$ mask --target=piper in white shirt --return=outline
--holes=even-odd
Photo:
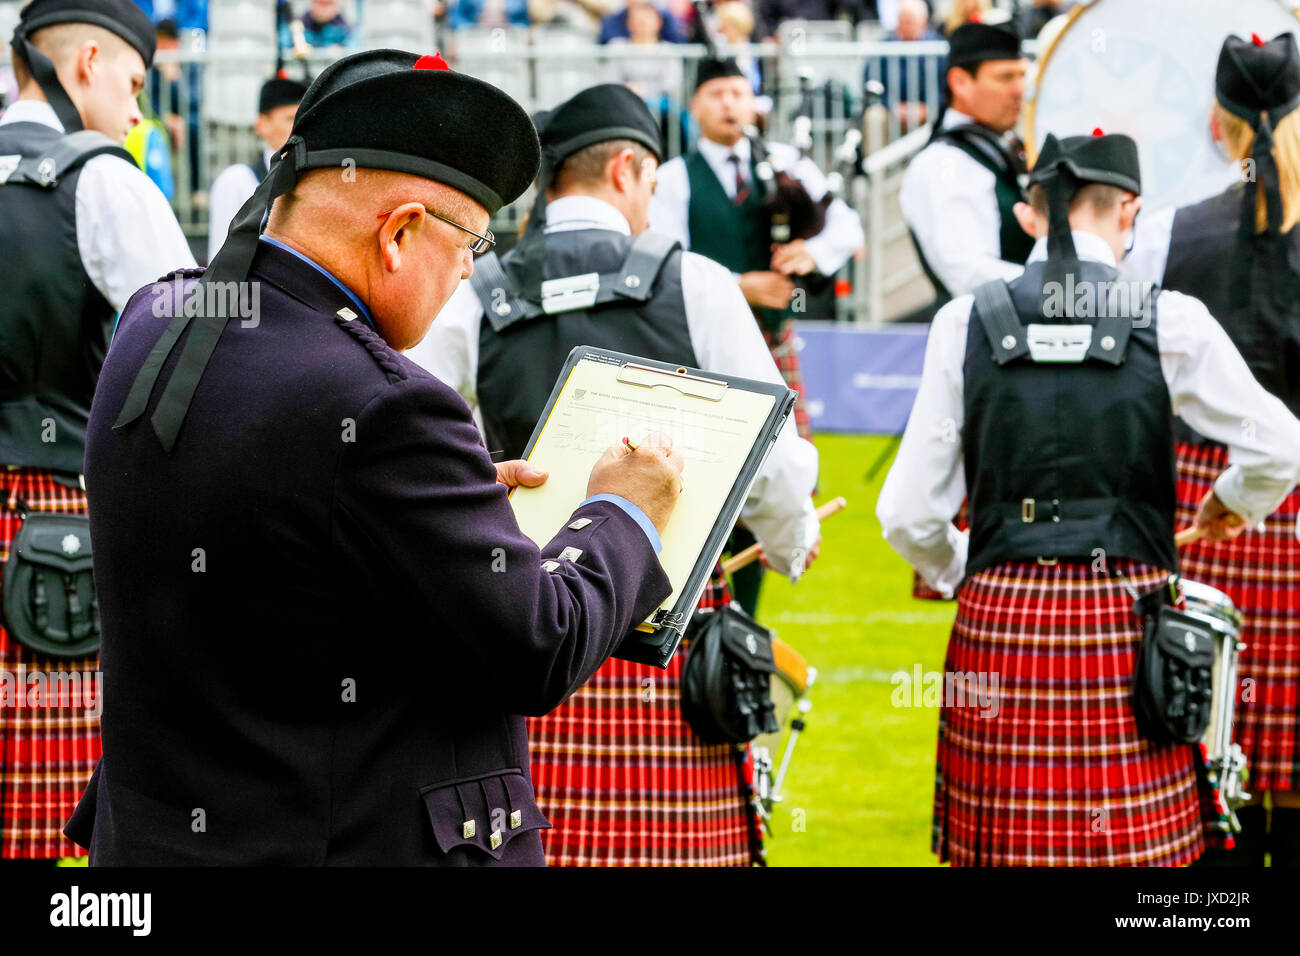
[[[9,502],[0,529],[0,553],[8,554],[5,585],[17,584],[29,551],[18,545],[24,532],[40,535],[35,522],[53,520],[40,512],[60,512],[67,536],[55,533],[79,564],[90,557],[83,473],[85,436],[92,397],[108,345],[113,319],[133,293],[174,269],[195,265],[183,235],[162,193],[120,146],[141,115],[136,100],[156,48],[155,27],[132,0],[33,0],[24,7],[12,41],[19,98],[0,118],[0,260],[4,267],[4,294],[0,296],[0,502]],[[100,746],[98,716],[67,699],[44,699],[35,719],[13,717],[9,708],[0,707],[0,793],[0,829],[5,835],[0,857],[46,860],[81,853],[61,832],[92,772]],[[44,576],[36,571],[28,588],[8,586],[0,616],[0,673],[49,668],[51,648],[61,649],[59,669],[98,687],[98,625],[90,599],[90,567],[83,565],[64,578],[68,596],[43,600]],[[37,616],[18,614],[21,605],[39,608],[44,601],[46,610]]]
[[[724,268],[647,229],[649,200],[662,147],[656,119],[632,91],[609,83],[583,91],[551,113],[540,132],[544,161],[536,204],[521,242],[499,261],[493,253],[481,258],[409,357],[460,392],[480,416],[490,451],[519,458],[569,352],[576,344],[603,347],[676,364],[779,383],[781,379],[743,298]],[[733,747],[705,743],[686,722],[678,702],[684,652],[679,652],[664,670],[612,659],[559,710],[528,723],[538,804],[555,826],[543,836],[548,859],[563,864],[747,865],[759,840],[744,793],[750,784]],[[818,455],[787,420],[745,502],[741,516],[762,542],[769,566],[794,579],[817,552],[820,536],[811,501]],[[713,610],[731,601],[725,578],[717,569],[699,607]],[[672,840],[662,839],[658,806],[693,808],[672,818]],[[628,689],[655,688],[653,700],[627,696]],[[588,717],[600,711],[599,727]]]
[[[876,509],[887,540],[940,591],[959,594],[945,670],[996,679],[998,705],[992,715],[948,702],[941,711],[934,850],[955,864],[1177,865],[1193,861],[1203,850],[1193,746],[1156,744],[1139,734],[1129,696],[1142,625],[1117,574],[1143,592],[1163,588],[1177,561],[1174,543],[1173,415],[1228,445],[1231,464],[1202,503],[1196,522],[1221,541],[1271,512],[1300,477],[1300,423],[1257,383],[1223,330],[1196,299],[1166,291],[1150,304],[1149,288],[1122,280],[1114,265],[1140,203],[1136,145],[1127,136],[1074,137],[1059,143],[1049,135],[1031,179],[1033,209],[1021,204],[1016,213],[1038,239],[1023,276],[1009,284],[996,280],[944,306],[934,320],[916,404]],[[971,532],[968,540],[948,520],[969,492]],[[1095,807],[1106,814],[1103,830],[1091,826]]]
[[[268,171],[271,158],[283,147],[291,132],[298,106],[307,88],[303,83],[277,76],[265,82],[260,91],[257,117],[254,122],[254,130],[264,145],[263,149],[250,163],[236,163],[226,168],[214,179],[210,192],[208,254],[209,263],[225,241],[230,225],[238,211],[253,194]]]
[[[909,163],[900,186],[899,203],[923,266],[936,291],[935,308],[993,278],[1015,278],[1033,243],[1021,230],[1012,209],[1023,200],[1022,181],[1024,166],[1020,145],[1011,132],[1019,119],[1025,88],[1026,62],[1021,56],[1019,38],[1007,28],[981,24],[965,24],[953,32],[950,42],[946,105],[929,143]]]
[[[813,235],[776,244],[758,177],[760,165],[744,129],[756,121],[753,89],[734,60],[702,60],[690,109],[700,128],[700,137],[693,150],[662,165],[650,212],[651,227],[678,240],[683,246],[718,262],[733,273],[747,302],[752,306],[787,384],[801,395],[794,412],[801,436],[811,437],[795,346],[792,317],[806,308],[806,301],[793,302],[797,281],[803,277],[832,276],[865,241],[859,217],[842,201],[831,196],[823,173],[790,145],[766,143],[771,168],[788,172],[806,193],[790,205],[824,211],[824,225]],[[806,300],[808,290],[800,289],[800,300]],[[798,229],[792,215],[792,233]]]

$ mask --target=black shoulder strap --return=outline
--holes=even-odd
[[[977,124],[965,124],[942,130],[935,135],[932,140],[946,140],[965,143],[985,156],[1004,174],[1014,179],[1024,172],[1022,165],[1006,144],[996,134],[984,127]]]
[[[542,314],[541,308],[520,296],[514,288],[496,252],[490,252],[476,259],[470,283],[494,331],[499,332],[518,321]]]
[[[601,276],[601,288],[597,300],[597,304],[612,300],[615,296],[644,302],[650,299],[654,283],[667,259],[681,246],[678,241],[666,235],[646,230],[636,238],[626,256],[621,270],[610,284],[610,298],[605,298],[607,285],[606,276]]]
[[[0,180],[0,184],[20,184],[33,185],[45,189],[55,189],[62,179],[90,159],[102,154],[114,154],[135,166],[135,161],[129,152],[103,134],[93,130],[80,130],[63,136],[41,156],[25,157],[19,161],[8,176]]]
[[[1026,330],[1020,322],[1005,281],[994,280],[976,287],[974,291],[975,307],[987,338],[993,351],[995,361],[1000,365],[1004,365],[1029,353]]]
[[[1147,327],[1160,289],[1159,284],[1142,281],[1143,294],[1141,303],[1131,303],[1127,315],[1117,315],[1115,309],[1107,309],[1106,315],[1099,317],[1093,329],[1092,340],[1085,358],[1117,366],[1124,363],[1131,333],[1134,327]],[[1118,281],[1135,284],[1141,281],[1122,275]]]

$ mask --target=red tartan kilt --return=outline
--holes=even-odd
[[[665,671],[613,658],[605,663],[588,683],[548,716],[528,719],[532,774],[539,807],[554,826],[541,834],[549,865],[647,866],[652,865],[751,865],[753,816],[750,801],[751,771],[745,755],[732,746],[706,744],[694,735],[680,713],[679,683],[688,645],[684,642]],[[730,594],[718,568],[699,605],[701,609],[730,603]]]
[[[929,586],[919,572],[913,571],[913,585],[912,598],[919,600],[946,600],[940,592]],[[955,526],[960,530],[964,531],[969,529],[968,502],[964,500],[954,521]]]
[[[0,671],[14,696],[0,698],[0,857],[48,859],[87,853],[61,834],[82,793],[101,754],[98,718],[90,715],[87,700],[29,698],[29,675],[35,672],[82,673],[84,688],[96,688],[97,657],[73,660],[45,658],[18,644],[0,625]],[[49,471],[34,469],[7,469],[0,465],[0,562],[8,559],[11,544],[22,523],[16,508],[21,500],[29,511],[86,514],[85,492],[55,483]],[[3,563],[0,564],[0,586],[3,582]]]
[[[1119,583],[1082,565],[1062,563],[1051,568],[1032,563],[1004,564],[973,575],[962,588],[945,664],[946,673],[985,675],[985,689],[997,691],[992,701],[946,700],[940,714],[932,848],[941,859],[959,865],[1180,865],[1200,857],[1212,807],[1199,785],[1196,747],[1185,745],[1156,746],[1139,735],[1130,702],[1132,669],[1142,633],[1130,599]],[[1166,573],[1143,565],[1121,562],[1122,571],[1143,591],[1161,585]]]
[[[806,391],[803,382],[797,347],[797,339],[793,320],[785,320],[779,330],[774,331],[763,328],[762,333],[786,385],[797,393],[793,414],[799,436],[811,441],[812,437],[811,421],[806,406]]]
[[[1236,738],[1247,756],[1250,790],[1300,790],[1300,542],[1296,539],[1297,517],[1300,513],[1300,486],[1266,519],[1263,533],[1250,528],[1234,541],[1222,544],[1200,542],[1180,550],[1181,572],[1186,578],[1224,591],[1243,614],[1243,640],[1246,645],[1239,661],[1240,692],[1237,699]],[[1227,452],[1219,446],[1178,444],[1178,527],[1190,526],[1199,503],[1228,465]]]

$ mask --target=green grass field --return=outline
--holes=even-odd
[[[774,835],[767,842],[771,865],[936,865],[929,848],[938,709],[892,706],[890,676],[903,669],[941,670],[955,604],[911,599],[911,570],[884,541],[873,511],[887,468],[868,484],[864,475],[888,441],[885,437],[824,435],[816,437],[822,459],[819,502],[841,494],[850,505],[824,525],[822,555],[798,586],[768,573],[760,601],[759,618],[820,671],[810,694],[813,707],[787,780],[785,800],[774,814]]]

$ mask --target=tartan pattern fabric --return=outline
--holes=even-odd
[[[806,395],[797,348],[794,321],[788,319],[782,322],[779,330],[770,330],[759,324],[765,340],[786,385],[797,393],[793,412],[799,437],[812,441],[811,421],[806,406]]]
[[[101,752],[98,717],[88,713],[100,709],[93,697],[100,685],[96,684],[97,657],[72,660],[43,657],[17,643],[0,624],[0,679],[11,682],[12,697],[0,698],[0,858],[45,859],[86,855],[86,851],[61,834],[88,782]],[[0,468],[0,585],[11,544],[22,523],[18,509],[24,504],[29,512],[86,513],[85,492],[54,483],[48,470]],[[79,694],[70,683],[47,685],[54,690],[42,696],[28,680],[36,673],[81,674]]]
[[[666,670],[610,658],[581,689],[549,715],[528,719],[532,773],[538,806],[554,827],[541,833],[549,866],[746,866],[754,862],[750,843],[758,837],[751,801],[752,769],[735,746],[706,744],[693,734],[680,712],[679,682],[689,643],[684,641]],[[704,610],[730,603],[729,589],[718,567],[698,606]]]
[[[913,588],[912,597],[917,600],[934,600],[938,601],[949,600],[944,598],[941,593],[929,586],[919,572],[913,571]],[[960,530],[965,531],[969,529],[968,501],[964,500],[953,523]]]
[[[1190,863],[1203,852],[1203,797],[1198,786],[1196,747],[1189,745],[1155,745],[1139,735],[1130,700],[1135,655],[1142,638],[1141,624],[1121,583],[1082,564],[1043,565],[1017,562],[999,565],[969,577],[959,593],[957,614],[945,661],[945,673],[985,675],[988,690],[997,674],[994,704],[947,699],[940,711],[932,850],[952,865],[1176,865]],[[1129,562],[1113,560],[1110,575],[1118,568],[1143,592],[1164,584],[1165,571]]]
[[[1266,519],[1263,533],[1251,528],[1229,543],[1198,542],[1180,551],[1181,571],[1186,578],[1224,591],[1243,615],[1242,639],[1247,646],[1240,656],[1235,736],[1247,758],[1250,791],[1300,789],[1300,542],[1296,539],[1297,517],[1300,513],[1300,486]],[[1228,465],[1227,451],[1219,445],[1178,444],[1178,528],[1191,525],[1199,503]]]

